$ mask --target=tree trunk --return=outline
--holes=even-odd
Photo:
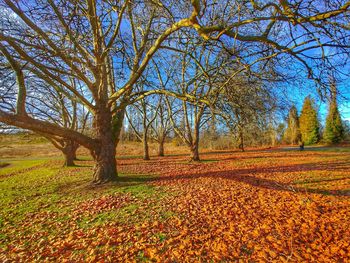
[[[160,138],[158,144],[158,155],[159,157],[163,157],[164,155],[164,143],[165,139],[164,138]]]
[[[191,150],[191,161],[200,161],[199,153],[199,149],[198,144],[196,144],[196,143],[192,145]]]
[[[143,155],[143,160],[150,160],[149,151],[148,140],[147,136],[147,132],[145,130],[143,134],[143,140],[142,138],[143,144],[143,150],[144,148]]]
[[[197,121],[195,126],[194,129],[194,139],[191,146],[191,161],[200,161],[199,152],[199,121]]]
[[[74,161],[76,157],[75,152],[71,151],[66,151],[64,152],[63,153],[65,158],[65,162],[64,166],[70,167],[71,166],[75,166],[75,165]]]
[[[194,128],[194,134],[192,143],[191,148],[191,161],[195,161],[196,162],[200,160],[199,157],[199,129],[200,117],[199,119],[197,116],[196,121]]]
[[[76,156],[76,152],[79,146],[80,145],[71,140],[65,140],[64,145],[63,149],[62,147],[62,151],[63,153],[65,158],[65,162],[64,166],[75,166],[74,160],[77,160]]]
[[[243,152],[245,151],[244,146],[244,135],[242,130],[240,130],[239,134],[240,140],[239,149]]]
[[[112,121],[112,127],[113,133],[115,137],[116,142],[115,145],[117,146],[120,140],[121,130],[122,132],[123,127],[123,123],[125,115],[125,109],[121,109],[113,116]],[[130,142],[130,138],[129,136],[129,140]]]
[[[113,134],[112,121],[112,116],[111,112],[107,109],[100,108],[96,111],[94,123],[95,127],[96,135],[96,139],[98,140],[99,144],[92,152],[95,162],[94,173],[93,177],[94,183],[98,184],[117,180],[118,176],[117,174],[116,161],[115,157],[116,155],[116,143],[115,134]]]

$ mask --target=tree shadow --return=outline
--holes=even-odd
[[[331,170],[344,170],[344,168],[338,166],[346,165],[349,166],[349,163],[344,162],[329,164],[320,163],[314,164],[293,165],[274,167],[252,168],[228,170],[224,171],[217,171],[194,174],[164,176],[153,179],[155,181],[170,181],[187,179],[189,180],[203,178],[221,178],[247,184],[252,186],[271,190],[293,192],[312,193],[325,195],[342,196],[350,196],[350,190],[337,190],[311,189],[304,187],[297,186],[297,184],[280,182],[267,178],[266,177],[269,176],[274,173],[287,173],[304,171]],[[341,180],[350,179],[350,174],[349,177],[338,178],[333,180]],[[254,175],[259,174],[265,177],[259,177]]]
[[[132,185],[139,184],[143,184],[157,180],[160,178],[154,175],[145,175],[139,174],[141,175],[125,175],[119,176],[117,180],[113,183],[118,185],[123,184],[128,184]]]
[[[122,175],[117,178],[117,180],[105,183],[100,184],[96,184],[92,182],[90,178],[83,178],[70,182],[65,182],[57,186],[54,192],[64,194],[72,194],[76,193],[79,194],[81,193],[102,192],[105,190],[116,188],[135,187],[145,185],[158,179],[155,175],[144,175]]]

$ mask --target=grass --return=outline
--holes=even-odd
[[[155,216],[150,214],[146,204],[152,202],[152,206],[156,206],[157,202],[167,194],[159,187],[153,186],[147,183],[157,176],[151,175],[143,175],[121,174],[119,182],[113,183],[99,187],[91,184],[92,172],[91,167],[80,167],[62,168],[60,162],[43,160],[22,160],[20,161],[11,161],[10,165],[0,170],[0,227],[8,226],[20,228],[32,215],[39,214],[47,214],[54,215],[54,218],[47,218],[49,224],[56,222],[67,223],[73,220],[72,214],[82,203],[112,195],[119,196],[129,196],[130,201],[126,201],[121,207],[98,211],[92,215],[87,211],[82,211],[82,215],[76,220],[82,228],[87,228],[104,224],[108,222],[135,222],[139,220],[145,220]],[[159,218],[167,217],[167,211],[162,212],[158,206]],[[7,235],[1,232],[0,237],[0,243],[7,241]],[[29,232],[35,230],[35,226],[33,225],[27,228]],[[55,232],[52,228],[47,230]],[[134,213],[138,210],[138,214]]]
[[[334,146],[330,147],[320,147],[314,146],[316,147],[311,147],[306,150],[313,151],[330,152],[350,152],[350,147],[338,147]]]
[[[36,144],[47,143],[48,141],[47,139],[41,136],[35,135],[37,134],[33,134],[27,133],[29,134],[23,133],[21,134],[12,134],[0,135],[0,141],[2,145],[24,144]]]
[[[192,166],[186,161],[187,155],[182,158],[165,157],[161,162],[145,162],[138,159],[122,157],[118,160],[119,181],[99,186],[91,184],[92,174],[92,161],[86,155],[78,161],[76,167],[62,168],[62,160],[56,157],[48,158],[35,157],[18,159],[6,159],[6,167],[0,168],[0,261],[7,259],[37,261],[58,261],[63,258],[78,261],[94,261],[94,254],[99,259],[108,258],[108,251],[112,251],[112,258],[126,261],[130,258],[140,262],[151,262],[154,251],[168,259],[172,255],[189,255],[189,246],[195,252],[207,246],[202,255],[207,263],[214,257],[216,248],[221,250],[220,240],[237,252],[243,260],[258,256],[254,239],[243,242],[242,238],[252,237],[253,230],[266,225],[271,226],[269,232],[288,236],[281,244],[288,244],[290,232],[299,227],[304,219],[312,226],[314,213],[322,212],[329,213],[338,227],[347,216],[349,188],[349,153],[331,148],[324,151],[320,149],[314,152],[293,152],[289,153],[254,151],[244,153],[206,154],[205,159]],[[294,233],[293,245],[296,250],[304,247],[303,234],[299,231]],[[264,234],[259,232],[258,243],[269,244]],[[299,222],[289,226],[289,218]],[[180,256],[172,261],[186,261]],[[270,219],[280,220],[272,224]],[[289,255],[289,249],[282,252]],[[339,227],[344,230],[345,223]],[[337,234],[331,230],[326,233]]]
[[[350,147],[334,146],[315,145],[310,145],[312,146],[305,146],[303,152],[311,151],[320,152],[337,152],[341,153],[343,152],[345,153],[350,152]],[[280,148],[279,151],[300,151],[299,147],[297,146],[292,146],[288,147]]]

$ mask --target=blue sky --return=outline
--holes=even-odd
[[[299,88],[292,87],[287,95],[289,97],[288,100],[296,105],[296,106],[300,115],[302,107],[303,101],[306,96],[311,95],[315,102],[315,105],[318,109],[319,118],[322,124],[324,123],[327,114],[328,108],[327,101],[322,101],[316,91],[315,85],[312,80],[305,79],[303,87],[297,87]],[[349,84],[345,83],[341,83],[343,84],[338,85],[338,90],[340,94],[338,97],[339,110],[341,114],[343,120],[350,121],[350,89]]]

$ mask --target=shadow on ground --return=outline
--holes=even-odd
[[[294,172],[327,170],[331,171],[338,170],[344,170],[350,167],[349,162],[339,162],[331,164],[316,163],[282,166],[274,167],[252,168],[228,170],[224,171],[216,171],[203,173],[184,175],[177,175],[163,176],[151,179],[149,181],[161,181],[188,180],[203,178],[219,178],[231,180],[257,187],[265,189],[280,191],[311,193],[338,196],[350,196],[350,189],[342,190],[309,189],[309,188],[297,186],[297,183],[285,183],[266,178],[263,176],[270,177],[275,173],[283,173],[287,172],[290,173]],[[329,181],[345,180],[350,179],[350,173],[349,176],[338,178],[325,178],[324,180],[308,181],[311,183],[317,183]],[[256,176],[258,173],[261,177]]]

